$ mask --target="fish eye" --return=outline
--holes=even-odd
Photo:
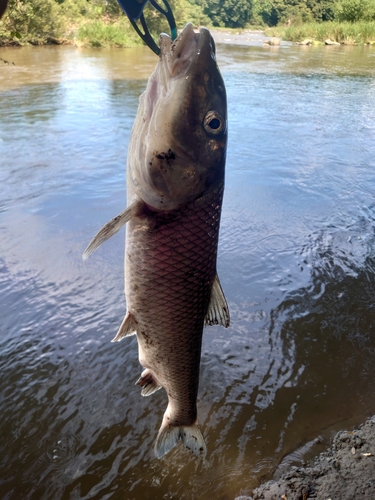
[[[208,111],[204,119],[204,127],[207,133],[211,135],[218,135],[222,133],[224,131],[225,127],[225,123],[223,117],[216,111],[210,110],[212,111]]]
[[[211,128],[212,129],[216,130],[220,127],[221,123],[219,119],[215,118],[214,118],[210,121],[209,125]]]

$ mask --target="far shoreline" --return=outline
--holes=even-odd
[[[227,28],[213,27],[209,28],[216,43],[240,45],[254,45],[264,40],[264,44],[275,45],[284,45],[288,44],[303,45],[347,45],[352,46],[375,45],[375,22],[341,23],[327,21],[323,23],[308,23],[297,26],[291,26],[263,27],[257,26],[245,28]],[[133,32],[118,26],[118,35],[121,39],[106,37],[105,30],[111,30],[116,24],[100,21],[103,31],[102,38],[90,38],[90,29],[84,39],[80,33],[80,27],[75,27],[74,34],[67,37],[48,36],[43,38],[31,37],[20,39],[14,37],[0,40],[0,47],[12,47],[54,45],[70,45],[79,47],[112,48],[129,48],[143,44]],[[124,42],[124,34],[128,40]],[[87,23],[81,26],[91,26]],[[275,43],[268,43],[273,39]]]

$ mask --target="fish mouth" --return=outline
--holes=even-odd
[[[209,30],[205,28],[200,28],[199,32],[195,32],[191,23],[188,23],[173,42],[169,36],[165,34],[160,35],[161,60],[164,61],[167,70],[171,78],[179,78],[187,75],[192,67],[203,64],[207,56],[215,60],[215,45]]]

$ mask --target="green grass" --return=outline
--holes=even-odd
[[[341,43],[352,44],[366,44],[375,42],[375,21],[367,22],[364,21],[355,23],[343,22],[335,22],[316,23],[308,23],[296,26],[270,28],[265,31],[268,36],[277,36],[281,37],[285,40],[297,42],[308,39],[323,42],[328,39]]]
[[[65,34],[56,38],[46,35],[38,37],[32,34],[24,34],[17,36],[10,32],[3,32],[0,24],[0,45],[40,45],[52,43],[65,43],[74,44],[78,46],[101,47],[131,47],[142,44],[142,42],[128,21],[124,18],[110,23],[105,20],[95,20],[83,21],[81,17],[76,24],[67,22]]]
[[[78,28],[75,39],[75,43],[82,46],[101,47],[130,47],[141,44],[141,42],[138,36],[127,21],[122,19],[114,23],[107,23],[101,20],[90,21],[80,25]]]

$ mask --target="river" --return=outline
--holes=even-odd
[[[80,255],[96,230],[125,207],[125,165],[129,138],[140,95],[157,59],[147,48],[101,50],[66,47],[1,48],[0,96],[0,497],[6,499],[131,499],[232,500],[271,476],[283,458],[316,437],[329,441],[332,432],[356,424],[375,411],[375,47],[329,47],[265,46],[258,42],[217,44],[217,58],[227,86],[229,113],[229,137],[225,193],[219,246],[218,271],[231,311],[231,328],[211,327],[204,331],[198,411],[208,450],[207,461],[198,461],[180,445],[160,461],[154,457],[153,446],[167,402],[164,390],[144,399],[135,383],[140,374],[135,337],[111,344],[126,309],[123,294],[124,231],[112,238],[84,263]]]

